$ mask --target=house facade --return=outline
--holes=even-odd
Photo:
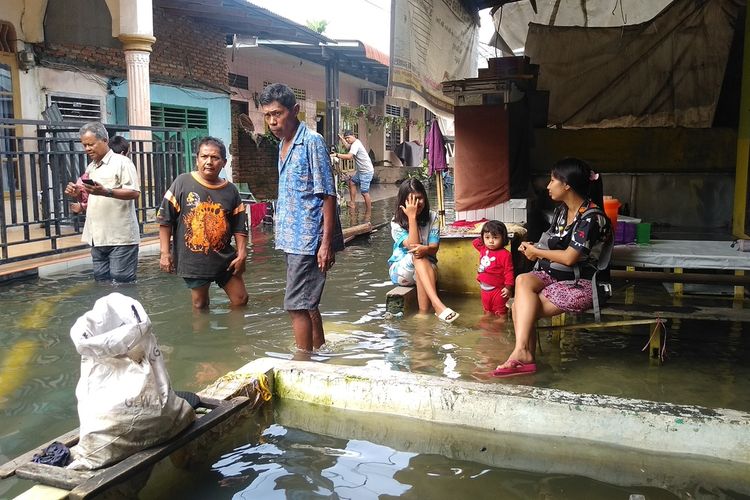
[[[294,45],[260,40],[250,46],[231,46],[227,48],[233,118],[232,123],[233,132],[232,151],[235,181],[249,184],[251,190],[260,198],[272,198],[275,194],[276,178],[275,151],[272,138],[268,136],[258,98],[264,87],[270,83],[279,82],[287,84],[293,89],[300,106],[299,118],[310,128],[325,136],[326,125],[326,65],[314,48],[301,48]],[[402,166],[396,153],[398,145],[406,141],[423,141],[425,110],[413,103],[387,96],[388,56],[356,41],[335,41],[326,47],[341,63],[338,76],[339,133],[346,129],[353,130],[370,153],[376,164]],[[249,134],[253,134],[257,139],[251,140]],[[329,146],[340,147],[338,142]]]
[[[35,2],[12,0],[12,8],[2,14],[10,19],[0,19],[11,33],[15,32],[15,46],[6,45],[10,51],[2,56],[6,75],[12,81],[14,92],[5,99],[12,99],[13,119],[43,120],[43,111],[56,104],[63,119],[69,121],[99,120],[107,124],[128,125],[128,78],[122,42],[111,34],[119,29],[114,23],[118,14],[105,1],[75,0],[63,2]],[[230,104],[226,62],[223,56],[226,36],[222,27],[198,22],[189,17],[168,14],[157,5],[153,7],[153,35],[156,39],[152,48],[149,71],[150,110],[151,124],[155,126],[181,127],[187,129],[185,151],[194,154],[194,138],[209,134],[220,138],[228,143],[231,138],[229,125]]]

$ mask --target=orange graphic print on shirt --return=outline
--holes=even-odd
[[[223,213],[222,206],[218,203],[214,203],[209,196],[207,201],[200,202],[188,213],[184,216],[185,230],[185,244],[192,252],[208,254],[209,250],[220,251],[224,248],[225,244],[224,240],[229,231],[228,222]]]

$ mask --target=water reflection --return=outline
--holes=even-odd
[[[660,457],[640,456],[618,449],[608,449],[609,456],[622,456],[623,467],[603,458],[605,454],[580,448],[586,445],[568,441],[564,447],[555,441],[535,442],[510,436],[465,429],[448,429],[435,424],[423,423],[415,427],[412,420],[324,409],[294,402],[284,402],[274,413],[274,419],[254,442],[236,445],[232,451],[219,457],[212,465],[213,478],[201,481],[199,485],[182,484],[176,493],[182,498],[340,498],[355,499],[404,498],[497,498],[520,499],[627,498],[631,495],[643,495],[650,499],[689,497],[701,491],[710,495],[726,493],[710,482],[724,464],[707,462],[703,467],[687,458],[682,464],[685,473],[671,474],[676,468]],[[722,476],[728,485],[736,485],[739,468]],[[704,477],[696,482],[695,471],[703,471]],[[587,474],[602,476],[602,480],[591,479]]]
[[[386,263],[392,243],[386,227],[367,238],[359,239],[341,253],[327,283],[321,306],[328,344],[312,358],[319,362],[370,367],[375,370],[397,370],[497,383],[525,384],[575,391],[750,411],[750,338],[747,323],[682,320],[671,325],[667,348],[670,359],[664,366],[652,366],[641,349],[648,336],[644,327],[564,333],[561,339],[549,334],[541,335],[540,371],[534,376],[498,381],[487,374],[508,356],[513,346],[512,325],[483,318],[479,296],[453,296],[448,299],[462,315],[454,325],[446,325],[431,315],[389,319],[385,317],[385,292],[392,286],[387,280]],[[99,298],[113,291],[113,287],[93,284],[88,268],[45,279],[0,287],[0,417],[4,425],[0,433],[0,456],[12,457],[78,426],[74,391],[79,375],[80,358],[69,339],[69,327]],[[116,290],[140,300],[151,317],[174,387],[183,390],[197,390],[249,361],[266,356],[291,357],[295,351],[287,314],[282,309],[284,288],[283,257],[273,249],[273,234],[269,229],[255,228],[245,276],[250,300],[246,310],[232,310],[224,293],[212,287],[211,308],[208,313],[192,313],[188,292],[181,279],[159,272],[156,255],[141,260],[138,284]],[[660,286],[638,286],[634,295],[638,303],[668,303],[671,299]],[[389,202],[375,202],[373,220],[384,220],[392,210]],[[705,299],[706,303],[725,304],[726,300]]]
[[[400,496],[411,488],[395,480],[393,476],[408,465],[409,460],[416,454],[398,452],[387,447],[361,441],[336,439],[273,424],[265,431],[257,445],[241,447],[222,457],[212,468],[222,476],[217,485],[238,491],[232,498],[343,498],[376,499],[381,495]]]

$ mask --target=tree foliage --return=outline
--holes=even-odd
[[[328,24],[328,20],[306,20],[306,26],[310,29],[316,32],[316,33],[323,34],[326,29]]]

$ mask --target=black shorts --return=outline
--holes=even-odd
[[[216,282],[219,287],[222,288],[226,285],[233,275],[233,271],[225,270],[217,276],[213,278],[203,278],[185,277],[183,278],[186,284],[189,289],[199,288],[208,284],[212,282]]]
[[[284,300],[284,309],[288,311],[293,310],[314,310],[318,308],[326,279],[326,272],[320,271],[317,261],[317,255],[301,255],[286,253],[287,275],[286,290]]]

